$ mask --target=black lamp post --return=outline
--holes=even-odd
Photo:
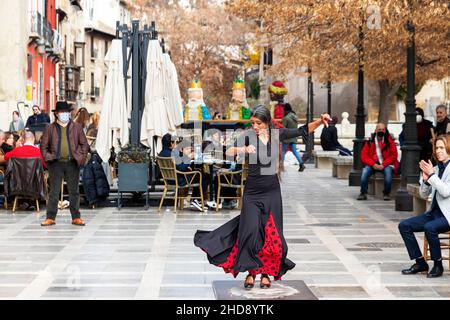
[[[362,31],[362,27],[360,27],[359,40],[359,46],[358,50],[359,54],[358,82],[357,110],[356,119],[355,139],[353,140],[354,144],[353,153],[353,167],[349,175],[349,186],[360,186],[362,169],[363,165],[361,161],[361,151],[364,145],[365,141],[365,117],[366,117],[364,105],[364,80],[363,57],[363,47],[362,43],[363,41],[364,35]]]
[[[416,112],[415,111],[416,106],[415,99],[415,52],[414,27],[411,22],[408,22],[407,26],[406,26],[410,34],[410,42],[407,51],[407,91],[405,119],[405,126],[404,130],[405,136],[405,142],[401,149],[402,150],[401,183],[400,187],[395,196],[395,211],[413,211],[413,198],[407,191],[407,183],[417,183],[419,179],[419,169],[418,164],[420,157],[420,151],[421,149],[417,142]]]
[[[331,117],[331,81],[328,81],[326,86],[327,88],[327,112]]]
[[[308,68],[308,84],[307,107],[307,114],[306,116],[307,124],[313,122],[314,106],[314,94],[312,78],[312,72],[311,68]],[[314,163],[313,153],[314,147],[314,133],[310,133],[308,137],[308,140],[305,147],[306,147],[306,152],[307,156],[305,160],[306,163]]]

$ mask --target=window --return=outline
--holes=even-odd
[[[91,73],[91,95],[94,95],[95,90],[94,87],[95,87],[94,84],[95,80],[94,73]]]
[[[91,53],[91,58],[95,58],[95,50],[94,41],[94,37],[92,34],[91,39],[91,49],[90,47],[91,51],[90,49]]]
[[[32,78],[32,56],[31,54],[27,54],[27,76],[28,78]]]
[[[104,54],[106,57],[106,55],[108,51],[108,40],[105,40],[105,50]]]

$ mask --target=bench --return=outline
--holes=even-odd
[[[339,151],[329,151],[317,150],[313,150],[314,161],[315,163],[315,168],[322,169],[332,169],[332,165],[331,158],[339,155]]]
[[[332,158],[331,156],[332,168],[332,175],[333,177],[337,177],[339,179],[348,179],[351,169],[352,171],[353,163],[353,156],[333,156]]]
[[[429,196],[428,199],[424,199],[420,196],[419,192],[420,186],[416,184],[407,184],[407,190],[409,194],[413,196],[413,212],[415,215],[419,215],[424,213],[425,211],[429,209],[432,200]]]
[[[368,192],[368,194],[372,195],[376,198],[382,199],[383,197],[384,183],[384,174],[380,172],[376,172],[376,173],[372,175],[369,179]],[[400,186],[401,180],[400,176],[396,176],[394,175],[392,180],[391,195],[391,196],[395,194]]]

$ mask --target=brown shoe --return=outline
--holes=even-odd
[[[50,226],[55,225],[55,220],[51,219],[48,219],[48,217],[43,223],[42,221],[41,226]]]
[[[85,226],[85,225],[84,221],[80,218],[75,218],[77,219],[73,219],[72,222],[73,225],[81,226]]]

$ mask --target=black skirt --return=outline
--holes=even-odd
[[[232,273],[235,278],[239,272],[248,272],[253,275],[260,274],[268,274],[278,280],[289,270],[295,267],[295,263],[286,258],[288,250],[283,234],[283,225],[282,202],[279,180],[277,175],[259,175],[248,177],[244,190],[241,214],[213,231],[197,231],[194,238],[194,244],[205,252],[210,263],[223,268],[226,273]]]

